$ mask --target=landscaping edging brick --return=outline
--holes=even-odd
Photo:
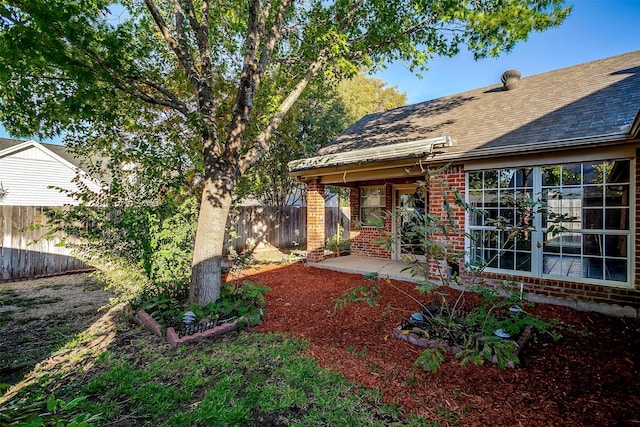
[[[170,345],[175,348],[180,345],[195,342],[205,338],[221,335],[236,330],[243,319],[240,319],[235,321],[226,323],[223,324],[210,329],[180,338],[172,326],[168,328],[165,338]],[[139,310],[133,317],[134,321],[150,330],[155,335],[162,338],[163,336],[161,325],[147,313],[143,310]]]

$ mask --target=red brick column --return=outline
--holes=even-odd
[[[444,205],[445,199],[443,193],[448,201],[451,208],[454,223],[458,230],[447,235],[439,234],[434,234],[433,239],[442,241],[448,245],[455,251],[465,251],[464,223],[465,219],[465,212],[463,208],[455,205],[455,201],[452,189],[465,193],[465,175],[463,166],[451,166],[436,177],[431,178],[429,185],[429,194],[428,209],[431,214],[438,215],[443,221],[447,222],[447,213]],[[430,262],[429,269],[430,275],[433,279],[440,277],[438,270],[443,267]],[[457,268],[461,271],[464,265],[464,259],[459,259]]]
[[[319,183],[318,179],[307,182],[307,262],[320,262],[324,260],[325,227],[324,184]]]
[[[350,231],[355,231],[360,220],[360,189],[354,187],[350,188],[350,192],[349,196],[350,200],[350,209],[351,213],[350,218]]]

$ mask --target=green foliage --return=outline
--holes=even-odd
[[[172,322],[181,323],[185,312],[191,311],[196,315],[195,323],[205,319],[217,319],[225,322],[242,318],[245,324],[252,326],[260,323],[264,313],[265,301],[264,295],[270,288],[253,282],[245,279],[242,284],[228,283],[223,285],[221,297],[218,301],[204,305],[192,303],[186,304],[186,295],[180,299],[171,294],[170,290],[166,288],[159,288],[149,289],[134,302],[135,309],[142,309],[166,327],[173,326]]]
[[[338,85],[338,93],[345,107],[347,119],[349,124],[353,123],[365,116],[369,114],[383,112],[406,104],[407,94],[398,92],[397,87],[387,87],[386,83],[378,79],[365,76],[363,73],[359,73],[349,79],[342,80]]]
[[[350,240],[343,237],[343,232],[344,228],[338,223],[336,233],[328,239],[325,243],[325,248],[328,250],[338,254],[342,251],[350,249]]]
[[[439,369],[441,365],[445,360],[444,355],[442,349],[435,348],[425,350],[414,362],[414,366],[421,367],[428,371],[435,373]]]
[[[230,317],[240,318],[243,317],[250,326],[260,323],[262,318],[265,301],[264,294],[272,288],[257,284],[249,280],[245,280],[241,285],[235,284],[224,284],[218,311]]]
[[[281,2],[271,8],[256,2],[226,0],[210,8],[199,2],[72,0],[10,0],[0,6],[0,121],[12,135],[50,137],[66,131],[68,143],[97,164],[111,161],[110,176],[103,179],[111,193],[92,205],[88,187],[78,194],[87,206],[119,207],[95,218],[97,235],[109,229],[103,221],[115,221],[114,233],[103,239],[129,243],[112,249],[149,274],[154,261],[150,255],[149,218],[161,223],[172,215],[174,196],[185,190],[188,197],[199,194],[211,202],[200,205],[211,212],[201,216],[195,253],[207,251],[204,262],[213,266],[196,271],[190,286],[197,291],[206,287],[213,292],[192,292],[191,295],[217,295],[221,285],[219,266],[224,232],[211,218],[224,221],[239,179],[267,155],[279,156],[276,140],[295,148],[308,119],[315,120],[314,114],[288,118],[297,100],[304,100],[305,89],[322,89],[335,79],[354,76],[363,66],[373,71],[400,60],[413,71],[427,70],[430,58],[440,55],[453,56],[465,44],[476,57],[495,56],[512,48],[531,33],[562,24],[571,10],[560,0],[447,1],[323,2]],[[311,123],[309,134],[327,130],[327,136],[337,128],[320,123]],[[133,191],[120,191],[130,185],[125,172],[137,183],[143,184]],[[307,112],[318,108],[310,95]],[[126,235],[117,239],[115,230]],[[102,160],[91,157],[101,153]]]
[[[174,288],[171,293],[179,297],[188,292],[188,287],[191,270],[191,263],[197,215],[197,198],[191,197],[185,199],[177,206],[175,211],[172,215],[162,218],[156,213],[150,215],[150,262],[149,273],[152,281],[165,287],[170,286]]]
[[[525,302],[515,283],[505,281],[500,289],[487,286],[481,276],[487,263],[482,260],[475,264],[466,264],[467,272],[463,278],[454,267],[466,256],[465,252],[453,248],[446,236],[463,233],[461,225],[456,222],[455,208],[482,215],[482,213],[465,202],[462,194],[442,178],[441,173],[449,167],[445,165],[441,168],[427,171],[425,180],[418,183],[416,194],[429,194],[436,184],[443,197],[443,217],[409,207],[398,209],[395,216],[408,226],[396,227],[399,231],[398,236],[378,240],[380,244],[387,249],[398,247],[401,242],[406,250],[403,256],[408,265],[405,269],[420,280],[416,288],[422,294],[429,296],[429,303],[418,300],[387,281],[387,286],[406,295],[415,302],[424,320],[418,323],[408,321],[403,327],[422,336],[463,349],[457,354],[463,363],[481,363],[485,360],[493,361],[502,368],[519,361],[516,354],[517,344],[512,340],[504,340],[493,334],[500,329],[516,337],[528,330],[549,334],[558,340],[560,324],[554,320],[546,321],[532,315],[525,310],[511,313],[509,309],[515,306],[527,308],[532,305]],[[372,305],[377,304],[380,288],[379,277],[375,274],[368,277],[374,284],[355,287],[349,290],[340,298],[335,300],[336,308],[341,308],[350,303],[363,300]],[[427,349],[416,363],[428,370],[437,370],[441,363],[442,349]],[[525,222],[511,226],[503,219],[498,218],[492,225],[506,231],[511,235],[533,231],[532,226]],[[519,217],[527,217],[526,212],[545,208],[544,204],[527,198],[514,200],[514,206],[524,213]],[[470,291],[480,295],[479,303],[469,304],[466,297]],[[557,220],[563,219],[548,217],[549,227]],[[436,266],[435,275],[429,271],[429,265]]]
[[[58,398],[52,393],[47,400],[38,400],[29,402],[21,401],[10,401],[7,405],[0,408],[0,422],[4,425],[9,423],[19,427],[39,427],[44,426],[67,427],[90,427],[97,424],[103,419],[102,414],[94,414],[83,412],[79,409],[80,404],[89,396],[83,395],[75,398],[67,402]]]
[[[364,301],[372,307],[378,305],[378,301],[380,293],[380,281],[377,273],[371,273],[363,276],[365,283],[351,288],[339,298],[334,299],[334,308],[337,310],[345,308],[348,305],[352,303]]]

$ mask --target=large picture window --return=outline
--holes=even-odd
[[[369,186],[360,188],[361,203],[360,206],[360,221],[367,226],[384,226],[384,216],[383,212],[385,208],[385,186]]]
[[[482,262],[490,269],[529,273],[536,276],[567,277],[621,283],[628,283],[630,240],[630,161],[616,160],[507,169],[473,171],[468,173],[468,202],[482,212],[470,213],[468,222],[470,249],[470,262],[475,263]],[[547,209],[534,209],[531,204],[545,206]],[[513,229],[525,229],[517,234]]]

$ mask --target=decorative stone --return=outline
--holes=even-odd
[[[179,343],[179,337],[174,328],[170,326],[167,330],[166,337],[167,342],[173,347],[176,348]]]
[[[155,335],[162,338],[162,329],[161,325],[157,322],[148,314],[144,310],[140,310],[137,314],[137,316],[141,324],[145,326]]]

